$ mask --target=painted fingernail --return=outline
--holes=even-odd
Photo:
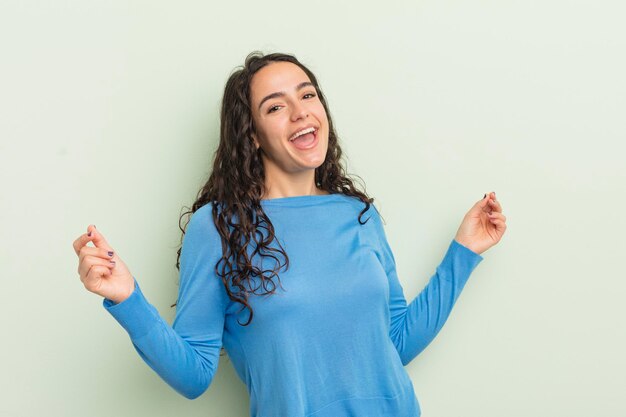
[[[484,194],[483,200],[485,197],[486,199],[487,194]]]
[[[112,251],[108,251],[108,256],[113,256],[114,252]]]
[[[88,234],[89,238],[90,237],[92,233],[91,230]]]

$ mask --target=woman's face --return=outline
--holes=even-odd
[[[299,66],[289,62],[273,62],[258,70],[251,80],[250,95],[252,114],[256,130],[253,138],[257,147],[261,147],[265,154],[264,161],[266,172],[273,172],[279,170],[287,174],[296,174],[308,170],[313,170],[323,163],[327,154],[329,129],[327,115],[315,88],[306,74]],[[302,135],[295,141],[289,140],[299,133],[312,128],[314,132]]]

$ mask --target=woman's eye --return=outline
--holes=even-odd
[[[278,106],[273,106],[268,109],[268,113],[271,113],[275,111],[281,107],[277,105]],[[308,98],[310,96],[311,99],[317,95],[314,93],[308,93],[304,95],[304,98]]]

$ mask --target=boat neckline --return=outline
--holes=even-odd
[[[309,195],[293,196],[268,199],[260,200],[261,203],[265,205],[269,205],[285,203],[305,203],[321,201],[329,199],[333,199],[345,196],[344,194],[340,193],[329,193],[331,194]]]

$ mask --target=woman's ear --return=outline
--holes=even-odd
[[[252,133],[251,135],[253,143],[258,151],[260,145],[257,138],[255,133]]]

